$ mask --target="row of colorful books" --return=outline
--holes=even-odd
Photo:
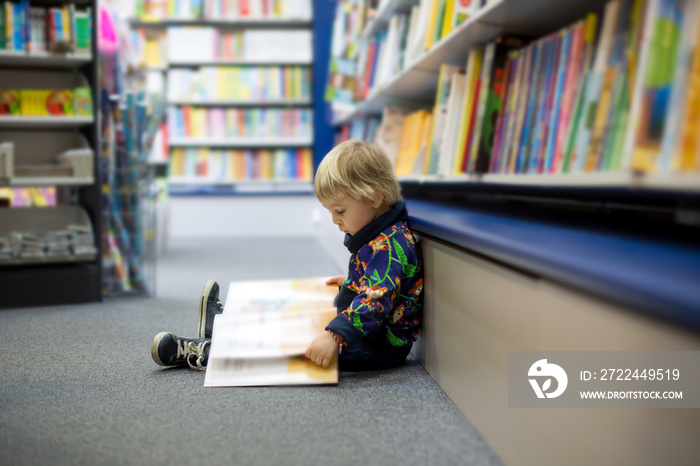
[[[196,138],[229,138],[233,139],[240,138],[262,139],[269,138],[297,138],[312,137],[312,109],[224,108],[209,108],[185,106],[171,106],[168,110],[168,133],[171,138],[191,137]]]
[[[501,37],[486,46],[470,49],[464,69],[446,64],[441,67],[434,108],[414,111],[398,108],[386,108],[381,126],[391,125],[398,174],[529,173],[563,173],[633,171],[651,172],[700,171],[700,61],[700,10],[698,2],[687,0],[611,0],[606,5],[603,17],[591,14],[571,26],[529,43],[521,37]]]
[[[258,62],[310,62],[312,58],[312,36],[310,30],[298,29],[275,29],[271,30],[261,29],[228,30],[215,27],[172,26],[167,28],[168,52],[168,61],[173,62],[204,62],[218,60],[252,60]]]
[[[51,90],[37,89],[0,90],[0,115],[31,116],[91,116],[93,111],[91,89],[86,86],[73,89],[55,89]]]
[[[74,3],[66,4],[61,7],[53,7],[47,8],[30,6],[29,0],[21,0],[15,3],[7,1],[0,5],[0,50],[5,50],[29,52],[46,51],[62,53],[68,52],[89,53],[91,49],[92,33],[92,13],[89,7],[78,10]]]
[[[311,0],[136,0],[135,11],[138,17],[149,19],[158,18],[189,18],[234,19],[239,18],[272,19],[310,19],[312,8]]]
[[[201,67],[197,69],[176,68],[168,70],[168,90],[167,94],[170,101],[185,100],[197,100],[206,101],[229,100],[256,101],[289,99],[298,100],[311,98],[311,71],[308,67],[294,66],[230,66],[228,67]]]
[[[204,148],[173,148],[170,154],[169,174],[172,180],[179,180],[217,182],[231,182],[257,180],[302,180],[309,181],[312,177],[312,158],[311,149],[306,148],[265,150],[224,150]]]
[[[372,4],[366,5],[356,0],[341,0],[334,23],[334,44],[331,50],[331,69],[328,82],[328,100],[336,100],[343,105],[365,99],[376,89],[410,66],[428,50],[473,16],[481,8],[487,4],[488,0],[422,0],[407,11],[401,10],[390,17],[387,28],[378,30],[373,36],[367,37],[359,33],[370,23],[387,2],[379,2],[378,7]]]

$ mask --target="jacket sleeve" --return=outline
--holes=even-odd
[[[358,256],[361,261],[364,251],[371,251],[364,268],[364,273],[351,285],[356,289],[357,293],[350,305],[333,319],[327,328],[343,336],[350,347],[356,343],[359,339],[391,321],[393,303],[400,289],[403,266],[407,263],[402,247],[392,236],[381,236],[369,243],[369,248],[363,248]]]

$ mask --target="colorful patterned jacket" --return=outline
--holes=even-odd
[[[390,210],[352,236],[347,234],[344,243],[351,253],[348,274],[335,301],[339,313],[326,328],[343,336],[349,347],[361,339],[370,346],[407,353],[418,334],[422,313],[423,268],[420,250],[407,224],[408,217],[404,201],[400,201]]]

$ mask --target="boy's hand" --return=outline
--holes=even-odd
[[[339,275],[334,277],[330,278],[326,281],[326,285],[329,286],[337,285],[337,286],[341,287],[344,282],[346,277],[342,275]]]
[[[338,348],[338,344],[329,332],[325,332],[320,335],[310,344],[305,353],[305,356],[319,366],[327,367],[335,354],[337,353]]]

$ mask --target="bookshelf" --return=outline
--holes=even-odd
[[[23,106],[20,114],[0,114],[0,142],[12,144],[11,164],[3,166],[0,186],[14,188],[56,187],[56,204],[43,207],[4,207],[0,209],[0,236],[10,241],[15,252],[8,256],[6,247],[0,261],[0,307],[40,306],[100,301],[102,297],[101,280],[101,207],[97,157],[98,143],[96,91],[97,75],[94,15],[84,16],[85,10],[96,11],[97,4],[94,0],[71,2],[31,1],[25,6],[43,9],[48,17],[50,8],[73,5],[74,11],[80,14],[86,28],[72,45],[72,50],[52,51],[53,43],[31,33],[24,37],[17,50],[8,50],[7,39],[0,49],[0,66],[2,70],[2,89],[21,91],[40,89],[54,91],[64,89],[74,93],[78,87],[90,88],[90,96],[66,115],[24,115],[28,108]],[[67,166],[56,157],[65,152],[71,152],[71,157],[79,153],[81,158],[70,158]],[[34,237],[48,239],[37,251],[28,239]],[[85,249],[78,248],[78,234]],[[72,245],[66,250],[66,241]]]
[[[270,192],[277,192],[280,186],[293,186],[310,182],[313,166],[314,125],[313,114],[314,98],[311,89],[313,58],[313,1],[300,1],[276,4],[272,10],[266,9],[275,2],[249,2],[250,11],[244,12],[243,2],[231,10],[215,11],[229,6],[206,1],[199,11],[196,6],[175,16],[174,10],[156,10],[146,2],[142,15],[129,21],[131,28],[145,40],[161,35],[160,58],[152,54],[143,60],[147,69],[152,70],[160,63],[163,69],[168,112],[167,144],[169,153],[169,184],[172,194],[212,192],[247,193],[247,188],[238,185],[268,186]],[[226,166],[235,159],[244,161],[233,168]],[[284,173],[277,169],[285,165]]]
[[[441,67],[446,64],[465,69],[470,48],[483,47],[501,35],[517,35],[533,41],[566,28],[592,12],[598,14],[598,32],[599,36],[606,1],[577,0],[569,2],[538,0],[523,2],[508,0],[492,0],[473,12],[472,16],[426,50],[422,51],[401,70],[372,88],[367,96],[349,104],[345,101],[337,105],[338,111],[334,113],[333,124],[338,129],[363,119],[380,118],[385,108],[395,106],[411,111],[434,108]],[[619,188],[677,191],[681,194],[697,193],[700,188],[700,172],[674,174],[668,173],[640,172],[635,170],[615,173],[547,173],[505,174],[497,173],[435,174],[416,173],[399,177],[406,184],[425,183],[461,182],[468,185],[495,184],[507,190],[511,187],[551,187],[555,189],[562,187],[577,187],[586,189]],[[392,15],[407,14],[407,5],[414,6],[420,2],[388,0],[380,2],[376,12],[363,28],[362,39],[366,40],[386,29]],[[355,53],[349,58],[357,60],[359,54]]]

